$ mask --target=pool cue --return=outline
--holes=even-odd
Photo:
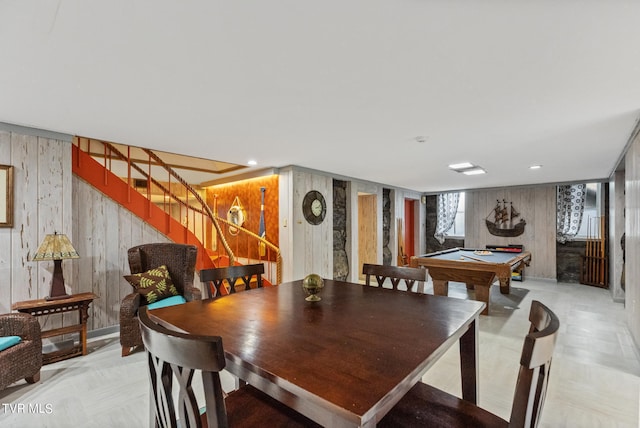
[[[591,222],[589,217],[587,220],[587,237],[585,245],[586,245],[585,252],[585,283],[588,283],[590,279],[591,262],[590,257],[590,232]]]
[[[600,284],[603,285],[605,284],[605,271],[606,267],[605,258],[605,219],[603,215],[600,218],[601,229],[600,230],[600,258],[601,256],[600,263],[601,267],[600,278]]]
[[[489,263],[491,263],[490,261],[480,258],[470,256],[466,255],[461,255],[461,257],[463,257],[478,261]]]
[[[596,239],[597,235],[597,218],[593,217],[593,224],[591,240],[592,250],[591,252],[592,256],[593,271],[592,272],[591,283],[593,284],[597,282],[597,277],[598,273],[597,271],[598,267],[597,260],[597,243]]]

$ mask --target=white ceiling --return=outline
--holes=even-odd
[[[640,2],[617,0],[484,0],[328,0],[311,2],[298,0],[170,1],[147,0],[73,1],[0,1],[0,121],[240,164],[254,158],[262,168],[295,165],[425,192],[538,183],[601,179],[610,176],[633,130],[640,111]],[[447,170],[447,164],[468,160],[487,169],[487,175],[470,177]],[[530,164],[543,164],[542,170],[529,171]]]

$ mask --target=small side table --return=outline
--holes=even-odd
[[[42,338],[46,338],[61,335],[73,333],[79,333],[80,337],[79,344],[69,349],[65,349],[43,354],[43,364],[47,364],[74,357],[87,354],[87,323],[89,306],[97,296],[93,293],[89,293],[72,294],[68,298],[56,300],[48,300],[42,299],[17,302],[12,305],[12,310],[16,310],[23,313],[28,313],[36,317],[58,313],[77,311],[79,315],[78,324],[42,331]]]

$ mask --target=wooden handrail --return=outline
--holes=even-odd
[[[190,194],[198,201],[203,208],[203,210],[211,220],[226,251],[230,261],[230,265],[233,265],[235,260],[235,256],[232,251],[222,232],[216,216],[215,216],[206,203],[190,184],[189,184],[158,156],[150,150],[143,148],[142,150],[146,153],[168,172],[185,187]],[[186,204],[184,205],[188,206],[190,205]]]
[[[217,221],[224,223],[228,226],[238,230],[256,239],[260,242],[264,244],[271,249],[276,253],[276,283],[279,284],[282,282],[282,258],[280,249],[275,245],[267,240],[261,237],[257,234],[249,230],[237,225],[232,223],[225,219],[217,217]]]

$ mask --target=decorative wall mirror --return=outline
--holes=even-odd
[[[13,166],[0,165],[0,227],[13,227]]]
[[[227,214],[227,218],[228,222],[234,225],[242,227],[246,219],[246,210],[243,208],[238,196],[236,196]],[[239,230],[233,226],[229,226],[229,233],[234,236],[238,234]]]

